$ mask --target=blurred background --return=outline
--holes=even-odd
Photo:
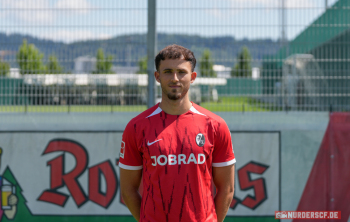
[[[349,2],[345,0],[248,0],[223,0],[217,1],[201,0],[159,1],[149,9],[146,1],[142,0],[124,1],[98,0],[3,0],[0,4],[1,15],[0,26],[0,112],[87,112],[142,111],[160,100],[160,87],[156,86],[155,90],[149,92],[147,73],[154,73],[154,67],[148,67],[147,49],[152,48],[155,54],[168,44],[178,44],[193,50],[198,62],[196,68],[199,77],[191,89],[190,95],[192,101],[212,111],[243,112],[304,111],[346,111],[350,110],[349,63]],[[155,34],[147,38],[148,28]]]

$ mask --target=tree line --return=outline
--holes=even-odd
[[[43,63],[44,54],[37,49],[34,44],[29,44],[24,39],[22,45],[20,46],[16,55],[16,61],[20,69],[20,73],[23,75],[30,74],[60,74],[65,73],[64,68],[60,64],[56,56],[53,54],[49,56],[47,64]],[[113,56],[109,54],[106,58],[103,51],[101,47],[97,52],[96,57],[96,63],[95,70],[91,73],[96,74],[108,74],[113,73],[112,68]],[[7,63],[0,60],[0,76],[4,76],[8,74],[11,66]]]
[[[234,77],[247,77],[251,76],[252,69],[251,64],[252,57],[251,56],[248,48],[247,47],[243,47],[241,51],[238,54],[236,60],[237,61],[231,70],[231,76]],[[214,63],[212,57],[211,52],[209,49],[205,49],[203,52],[201,57],[199,61],[199,68],[200,76],[205,77],[217,77],[217,73],[214,71],[213,67]],[[142,58],[138,61],[139,71],[136,73],[142,74],[143,72],[143,74],[147,73],[147,56]]]
[[[30,74],[56,74],[65,73],[64,68],[60,64],[56,56],[53,54],[49,56],[47,64],[43,63],[44,54],[37,49],[34,44],[29,44],[24,39],[22,45],[20,46],[16,55],[16,60],[19,66],[21,75]],[[252,59],[249,51],[247,47],[243,47],[236,57],[236,62],[231,70],[231,77],[249,77],[251,74],[251,61]],[[113,56],[111,55],[105,56],[102,48],[98,48],[96,55],[96,63],[95,68],[92,72],[92,74],[105,74],[116,73],[112,71],[113,61]],[[205,77],[217,77],[217,74],[213,68],[214,63],[212,57],[210,49],[205,49],[199,61],[199,68],[200,76]],[[147,73],[147,57],[142,57],[138,63],[139,69],[137,73],[141,74],[143,73]],[[0,60],[0,76],[6,76],[10,69],[9,64]]]
[[[236,62],[234,66],[232,68],[230,73],[232,77],[247,77],[251,76],[252,69],[251,64],[252,57],[251,56],[249,50],[245,45],[238,54],[236,58]],[[213,66],[213,60],[211,57],[211,53],[209,49],[205,49],[203,53],[200,60],[200,70],[201,76],[206,77],[217,77],[217,73],[214,71]]]

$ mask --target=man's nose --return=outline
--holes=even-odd
[[[178,73],[176,72],[175,71],[172,75],[172,79],[170,79],[174,82],[178,82],[179,81],[178,77]]]

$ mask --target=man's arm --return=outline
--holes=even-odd
[[[120,168],[120,178],[121,194],[124,201],[130,211],[136,220],[139,221],[140,219],[141,197],[138,191],[140,185],[142,174],[142,170],[128,170]]]
[[[216,187],[216,195],[214,199],[215,204],[215,208],[218,220],[218,222],[222,222],[226,216],[228,210],[233,198],[234,190],[235,167],[234,163],[232,165],[221,167],[213,167],[213,181]]]

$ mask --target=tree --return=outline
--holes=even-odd
[[[251,69],[252,71],[251,64],[251,59],[252,59],[248,48],[245,45],[237,56],[237,62],[231,72],[231,76],[242,77],[247,77],[251,75]]]
[[[63,72],[63,68],[60,65],[56,56],[52,55],[49,57],[49,61],[46,67],[47,73],[52,74],[59,74]]]
[[[114,72],[112,72],[112,68],[113,62],[112,64],[113,58],[113,56],[112,55],[108,55],[106,59],[102,48],[99,48],[97,52],[96,59],[96,70],[92,73],[97,74],[110,74]]]
[[[147,56],[146,56],[142,58],[138,61],[139,71],[138,69],[137,74],[147,74]]]
[[[10,69],[10,65],[8,63],[4,62],[3,63],[0,59],[0,76],[4,76],[8,74],[6,73],[8,73]]]
[[[200,70],[201,76],[206,77],[216,77],[217,75],[215,71],[213,69],[213,63],[211,57],[211,53],[209,49],[205,49],[202,55],[200,62]]]
[[[21,74],[37,74],[44,73],[45,71],[45,66],[44,66],[42,61],[43,57],[43,54],[39,52],[39,50],[33,45],[35,44],[30,44],[28,45],[26,40],[24,38],[23,42],[18,51],[16,57],[18,65],[19,65]]]

